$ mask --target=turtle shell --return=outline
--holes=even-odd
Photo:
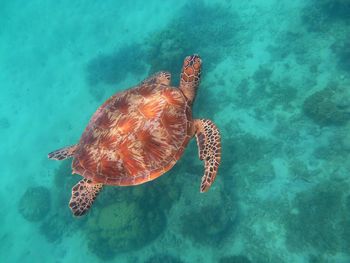
[[[187,103],[185,97],[179,89],[160,84],[143,84],[110,97],[93,115],[80,140],[72,163],[73,172],[81,175],[96,182],[111,185],[134,185],[143,183],[154,179],[171,169],[180,157],[193,134],[192,115],[191,109]]]

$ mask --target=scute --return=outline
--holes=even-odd
[[[73,163],[73,172],[99,183],[115,185],[130,185],[139,184],[156,178],[171,168],[182,154],[185,147],[191,137],[190,135],[192,122],[191,117],[191,109],[187,104],[185,98],[179,89],[160,84],[144,84],[117,94],[108,99],[96,112],[92,117],[80,140]]]

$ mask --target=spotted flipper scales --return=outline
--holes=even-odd
[[[214,123],[209,120],[199,119],[194,121],[195,129],[195,134],[199,151],[199,156],[200,160],[204,160],[205,166],[204,176],[202,178],[200,189],[201,192],[206,192],[210,187],[214,181],[216,177],[218,169],[221,159],[221,140],[220,133],[218,129]]]
[[[73,146],[69,146],[62,148],[61,148],[52,152],[48,154],[48,158],[50,159],[57,160],[63,160],[74,156],[75,151],[77,146],[75,145],[71,145]]]
[[[102,184],[98,183],[94,183],[90,180],[87,179],[83,179],[77,183],[72,189],[72,195],[69,204],[69,206],[74,216],[81,216],[87,213],[101,189],[102,189]]]

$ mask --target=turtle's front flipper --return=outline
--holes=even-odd
[[[77,145],[71,145],[73,146],[68,146],[54,151],[48,154],[48,158],[50,159],[57,160],[61,160],[69,158],[73,156],[75,152]]]
[[[103,184],[99,183],[94,183],[90,180],[86,179],[83,179],[77,183],[72,189],[72,196],[69,203],[69,206],[74,216],[81,216],[85,214],[90,208],[101,189]]]
[[[195,131],[197,142],[199,149],[199,158],[205,162],[205,170],[204,175],[202,178],[200,189],[201,192],[206,192],[214,181],[217,173],[221,158],[221,139],[219,131],[215,124],[209,120],[199,119],[194,121]]]
[[[171,75],[170,73],[165,71],[161,71],[154,74],[148,78],[141,82],[141,85],[158,84],[163,84],[169,86],[171,82]]]

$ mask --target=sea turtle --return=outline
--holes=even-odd
[[[212,121],[204,119],[192,119],[192,107],[200,80],[202,60],[198,55],[186,56],[183,64],[179,88],[170,87],[171,75],[167,72],[158,72],[142,82],[137,86],[114,95],[101,105],[94,114],[77,144],[59,149],[48,154],[48,158],[58,160],[73,157],[72,168],[72,174],[80,174],[84,178],[73,187],[69,206],[75,216],[84,215],[90,208],[103,185],[128,186],[141,184],[155,179],[171,169],[181,156],[190,139],[195,135],[199,149],[199,158],[205,162],[205,171],[201,181],[200,192],[208,191],[216,176],[221,157],[221,146],[219,130]]]

